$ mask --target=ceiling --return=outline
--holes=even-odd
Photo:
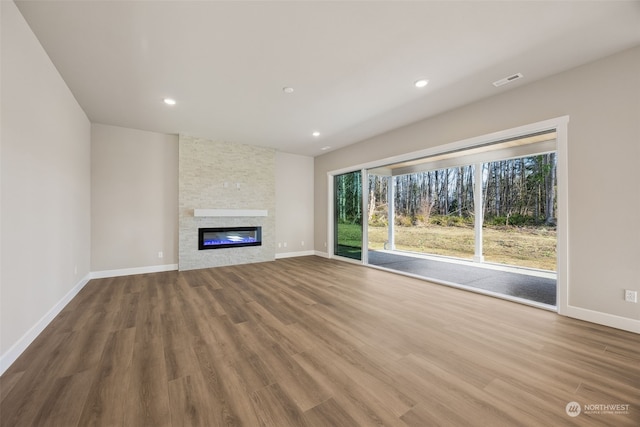
[[[181,133],[216,140],[271,147],[285,152],[315,156],[416,121],[534,81],[640,44],[640,1],[244,1],[16,1],[18,7],[75,96],[92,122],[164,133]],[[525,77],[496,89],[491,82],[520,72]],[[422,78],[430,80],[427,86],[418,90],[413,82]],[[173,107],[162,103],[166,96],[178,101]],[[284,87],[294,88],[293,94],[284,93]]]

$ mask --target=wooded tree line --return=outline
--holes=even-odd
[[[556,216],[556,157],[555,152],[541,155],[498,161],[483,164],[483,212],[486,221],[500,219],[506,224],[541,224],[554,225]],[[474,165],[458,167],[398,176],[394,177],[395,187],[395,197],[394,204],[396,217],[410,218],[414,224],[417,220],[426,221],[433,215],[444,215],[471,218],[474,214],[474,188],[475,184]],[[369,181],[369,221],[375,215],[384,215],[388,204],[387,195],[387,178],[370,174]],[[341,217],[345,219],[361,214],[359,204],[350,211],[344,210]]]
[[[340,175],[334,178],[334,197],[336,220],[337,223],[361,223],[362,219],[362,176],[359,170],[358,171]]]

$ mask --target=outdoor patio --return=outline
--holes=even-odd
[[[556,303],[556,273],[523,268],[511,267],[485,263],[475,263],[470,261],[398,251],[374,250],[368,250],[368,261],[371,265],[414,275],[440,282],[466,287],[474,288],[486,293],[502,295],[509,298],[526,300],[546,306],[551,309],[555,309]]]

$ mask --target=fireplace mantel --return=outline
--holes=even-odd
[[[264,217],[268,216],[268,210],[241,209],[194,209],[194,217]]]

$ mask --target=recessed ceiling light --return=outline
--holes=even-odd
[[[165,104],[170,105],[175,105],[176,103],[176,101],[174,99],[170,98],[164,98],[163,101]]]
[[[323,151],[325,151],[331,148],[330,146],[325,146],[320,149]]]
[[[291,87],[285,87],[282,89],[284,93],[289,94],[293,93],[294,91],[295,90]]]
[[[414,85],[418,88],[423,88],[428,85],[428,80],[424,79],[420,79],[420,80],[415,81]]]
[[[318,131],[314,131],[312,134],[313,137],[318,137],[320,136],[320,132]]]

